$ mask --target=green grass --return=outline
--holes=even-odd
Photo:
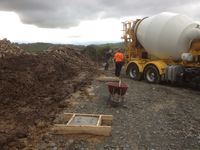
[[[26,43],[28,44],[22,43],[23,44],[16,43],[17,47],[18,46],[24,50],[31,53],[37,53],[42,52],[46,50],[50,47],[55,46],[67,46],[71,48],[79,50],[82,50],[86,47],[81,45],[77,45],[67,44],[68,45],[63,44],[59,44],[45,43]]]
[[[116,43],[98,44],[94,44],[86,46],[81,45],[65,44],[67,45],[61,44],[43,43],[24,43],[20,44],[18,43],[14,43],[18,46],[24,50],[31,53],[38,53],[42,52],[46,50],[50,47],[55,46],[67,46],[74,49],[78,50],[87,55],[93,60],[96,61],[102,61],[104,58],[105,52],[108,50],[112,49],[114,51],[118,48],[123,48],[123,43]]]

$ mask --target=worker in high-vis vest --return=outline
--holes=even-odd
[[[124,63],[124,55],[119,48],[114,55],[115,67],[115,76],[119,77],[120,75],[121,70]]]

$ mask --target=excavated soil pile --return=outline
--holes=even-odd
[[[95,71],[93,64],[87,57],[83,56],[76,50],[65,47],[53,47],[43,53],[35,55],[22,53],[23,51],[14,46],[8,41],[8,50],[4,50],[0,49],[0,53],[9,52],[4,55],[5,56],[0,58],[0,147],[10,147],[9,143],[17,142],[20,138],[24,138],[28,137],[39,128],[42,128],[49,125],[52,121],[56,113],[63,107],[68,107],[68,104],[65,100],[69,95],[71,93],[90,83],[92,76]],[[9,50],[10,47],[13,50]]]
[[[8,40],[6,39],[2,39],[4,40],[0,40],[0,58],[1,58],[11,55],[19,56],[17,55],[25,54],[25,52],[20,48],[12,43]]]

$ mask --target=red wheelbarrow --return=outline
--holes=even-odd
[[[116,107],[122,105],[124,102],[124,95],[125,95],[128,88],[128,85],[124,83],[114,82],[108,82],[107,84],[110,95],[108,101],[112,106]]]

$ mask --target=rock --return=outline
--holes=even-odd
[[[126,144],[125,143],[125,148],[130,148],[130,145]]]
[[[78,99],[79,98],[81,93],[80,92],[76,92],[72,94],[72,96],[74,99]]]
[[[36,120],[35,123],[36,127],[41,128],[43,128],[47,126],[46,122],[40,120]]]
[[[58,148],[57,147],[53,147],[52,150],[57,150]]]
[[[65,100],[66,101],[62,101],[60,102],[58,107],[60,108],[64,108],[69,106],[69,101]]]
[[[196,139],[200,140],[200,135],[196,137],[198,138]]]
[[[73,139],[69,139],[68,142],[70,144],[71,144],[75,141]]]
[[[46,135],[42,136],[42,141],[46,142],[44,143],[49,143],[49,142],[52,138],[51,139],[51,135],[47,134],[44,134]]]
[[[16,142],[14,141],[7,144],[9,145],[7,146],[11,147],[15,147],[16,146]]]
[[[18,143],[17,148],[22,149],[26,147],[27,145],[27,139],[25,138],[21,140],[20,139],[19,145]]]
[[[11,149],[8,147],[10,146],[5,145],[2,147],[2,149],[7,150]]]
[[[197,140],[200,147],[200,134],[198,137],[197,135]]]
[[[46,143],[42,143],[41,145],[40,143],[39,149],[42,150],[46,150],[47,148],[47,144]]]
[[[86,91],[88,95],[88,96],[93,97],[95,96],[94,89],[93,87],[90,87],[86,89]]]
[[[58,149],[55,143],[51,141],[50,142],[48,145],[49,148],[53,150],[57,150]]]
[[[27,137],[27,132],[25,130],[19,129],[21,130],[18,129],[17,133],[16,131],[16,137],[20,138],[24,138]]]

